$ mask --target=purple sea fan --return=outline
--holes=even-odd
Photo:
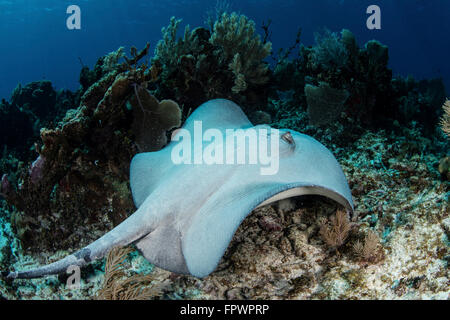
[[[33,162],[29,171],[31,182],[35,185],[39,183],[42,180],[43,176],[43,170],[45,163],[45,157],[44,157],[40,155],[37,159]]]

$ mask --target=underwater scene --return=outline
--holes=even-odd
[[[411,300],[450,300],[450,215],[450,63],[450,2],[446,0],[95,0],[0,0],[0,255],[0,300]]]

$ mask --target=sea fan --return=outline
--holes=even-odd
[[[337,248],[343,245],[348,236],[349,232],[351,228],[351,224],[349,218],[347,214],[344,210],[338,210],[335,216],[331,217],[330,221],[328,223],[324,221],[321,225],[319,232],[323,240],[328,246],[337,250]]]
[[[154,280],[152,276],[148,275],[143,275],[137,274],[127,277],[123,267],[128,254],[134,250],[129,247],[115,247],[108,252],[105,267],[105,275],[101,289],[98,291],[96,299],[101,300],[148,300],[160,296],[163,289],[161,285],[151,285],[151,282]]]

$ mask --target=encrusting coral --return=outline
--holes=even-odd
[[[165,73],[172,73],[179,63],[179,59],[184,56],[189,54],[196,55],[200,54],[204,48],[201,42],[201,38],[194,29],[191,33],[189,24],[185,28],[183,38],[177,38],[177,31],[182,20],[171,17],[169,26],[163,27],[161,31],[164,38],[158,42],[155,51],[155,57],[159,63],[160,63],[165,67],[163,71]]]

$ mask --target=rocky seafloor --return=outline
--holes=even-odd
[[[330,249],[320,236],[319,228],[321,220],[335,213],[337,205],[321,197],[301,197],[257,209],[248,216],[239,228],[217,270],[204,279],[174,274],[152,266],[137,252],[130,254],[125,262],[126,274],[147,273],[154,279],[150,286],[162,286],[162,294],[153,298],[158,299],[388,299],[450,299],[448,262],[450,257],[449,246],[450,219],[449,214],[449,182],[442,179],[438,169],[440,159],[427,151],[431,141],[417,136],[415,129],[404,129],[405,136],[388,135],[384,131],[366,133],[349,148],[334,150],[336,156],[348,178],[355,204],[355,215],[352,219],[349,235],[344,245],[337,250]],[[104,261],[98,261],[83,270],[80,289],[67,289],[65,279],[51,276],[44,279],[18,280],[11,284],[0,282],[0,296],[9,299],[93,299],[102,286]],[[24,254],[6,218],[12,213],[2,210],[0,265],[3,270],[11,267],[15,269],[28,268],[63,257],[73,251],[43,252],[34,256]],[[365,238],[369,230],[373,230],[379,240],[375,259],[365,259],[356,253],[355,243]]]

